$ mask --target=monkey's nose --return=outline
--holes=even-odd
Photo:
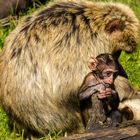
[[[112,75],[108,81],[108,84],[113,84],[113,80],[114,82]]]
[[[110,87],[110,84],[109,83],[105,83],[105,87],[108,88]]]
[[[110,79],[109,84],[112,84],[113,82],[113,80],[111,80]]]

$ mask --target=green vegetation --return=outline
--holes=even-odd
[[[134,86],[138,89],[140,89],[140,70],[140,44],[139,44],[136,50],[133,54],[127,54],[124,52],[122,52],[120,59],[119,59],[121,63],[126,71],[130,80]],[[16,134],[15,132],[11,132],[8,126],[8,120],[7,116],[3,110],[1,108],[0,111],[0,140],[21,140],[23,139],[22,135]],[[28,8],[27,10],[19,14],[20,15],[18,18],[14,19],[11,18],[9,26],[5,27],[4,28],[0,27],[0,48],[2,49],[6,36],[13,30],[18,22],[18,19],[25,15],[29,14],[36,10],[37,8],[41,6],[42,5],[38,2],[34,4],[32,8]],[[112,0],[113,3],[114,2],[121,2],[126,4],[130,6],[135,12],[138,18],[140,19],[140,1],[138,0]],[[39,140],[45,140],[43,139],[52,140],[57,139],[58,135],[62,134],[60,133],[62,132],[56,133],[52,132],[46,138],[42,138]],[[106,1],[104,2],[111,1],[111,0],[95,0],[98,1]],[[24,131],[23,132],[24,134]]]

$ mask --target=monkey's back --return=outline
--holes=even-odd
[[[78,89],[82,83],[84,76],[89,72],[86,64],[89,57],[96,56],[101,53],[113,53],[124,49],[128,50],[133,43],[137,43],[137,32],[138,22],[134,14],[129,8],[124,6],[127,10],[123,10],[122,5],[107,4],[101,3],[81,2],[77,3],[73,2],[61,2],[59,3],[53,4],[36,13],[25,18],[22,23],[18,25],[14,31],[7,37],[3,51],[0,57],[0,94],[2,103],[4,108],[12,118],[16,120],[19,123],[23,124],[23,127],[28,128],[43,134],[49,133],[48,130],[61,130],[74,131],[80,127],[83,129],[79,106],[79,102],[77,98],[77,93]],[[117,45],[113,45],[111,41],[108,41],[110,37],[110,30],[108,31],[109,22],[118,17],[122,20],[121,18],[126,18],[124,22],[127,22],[129,26],[123,27],[123,30],[127,27],[128,32],[125,37],[128,38],[127,34],[132,38],[129,39],[135,42],[129,42],[129,43],[121,39],[118,43],[115,39]],[[123,31],[118,32],[120,36],[124,35]],[[122,48],[124,44],[127,45],[127,48]],[[121,47],[121,48],[116,47],[119,43]],[[126,11],[130,12],[130,16],[128,15]],[[121,41],[125,43],[121,43]]]

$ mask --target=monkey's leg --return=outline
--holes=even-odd
[[[122,122],[122,116],[119,110],[112,110],[111,112],[110,110],[109,117],[111,119],[112,123],[112,127],[119,127],[121,122]]]
[[[107,126],[103,123],[105,123],[107,119],[107,115],[105,110],[103,102],[97,98],[96,94],[94,94],[91,96],[92,106],[92,107],[89,114],[89,118],[86,128],[87,131],[89,131],[102,128],[106,127]]]

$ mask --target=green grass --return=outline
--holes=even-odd
[[[140,52],[140,46],[139,44],[136,50],[133,54],[127,54],[124,52],[123,51],[119,60],[121,60],[120,61],[127,73],[130,81],[137,89],[140,89]],[[21,140],[23,139],[22,135],[16,134],[15,132],[11,132],[8,126],[8,119],[6,113],[2,110],[4,109],[0,109],[0,140]],[[10,20],[10,24],[8,27],[2,28],[0,26],[0,48],[2,49],[6,36],[13,30],[18,22],[18,20]],[[121,2],[126,4],[130,6],[135,12],[138,18],[140,19],[140,1],[138,0],[111,0],[114,2]],[[29,14],[36,10],[37,8],[41,6],[42,5],[38,2],[35,4],[34,4],[32,8],[29,8],[25,11],[19,14],[20,15],[19,18],[20,18],[25,15]],[[45,139],[49,140],[53,140],[57,139],[58,136],[62,134],[61,131],[59,133],[51,132],[46,138],[42,138],[39,140],[43,140]],[[98,1],[112,1],[110,0],[95,0]]]

